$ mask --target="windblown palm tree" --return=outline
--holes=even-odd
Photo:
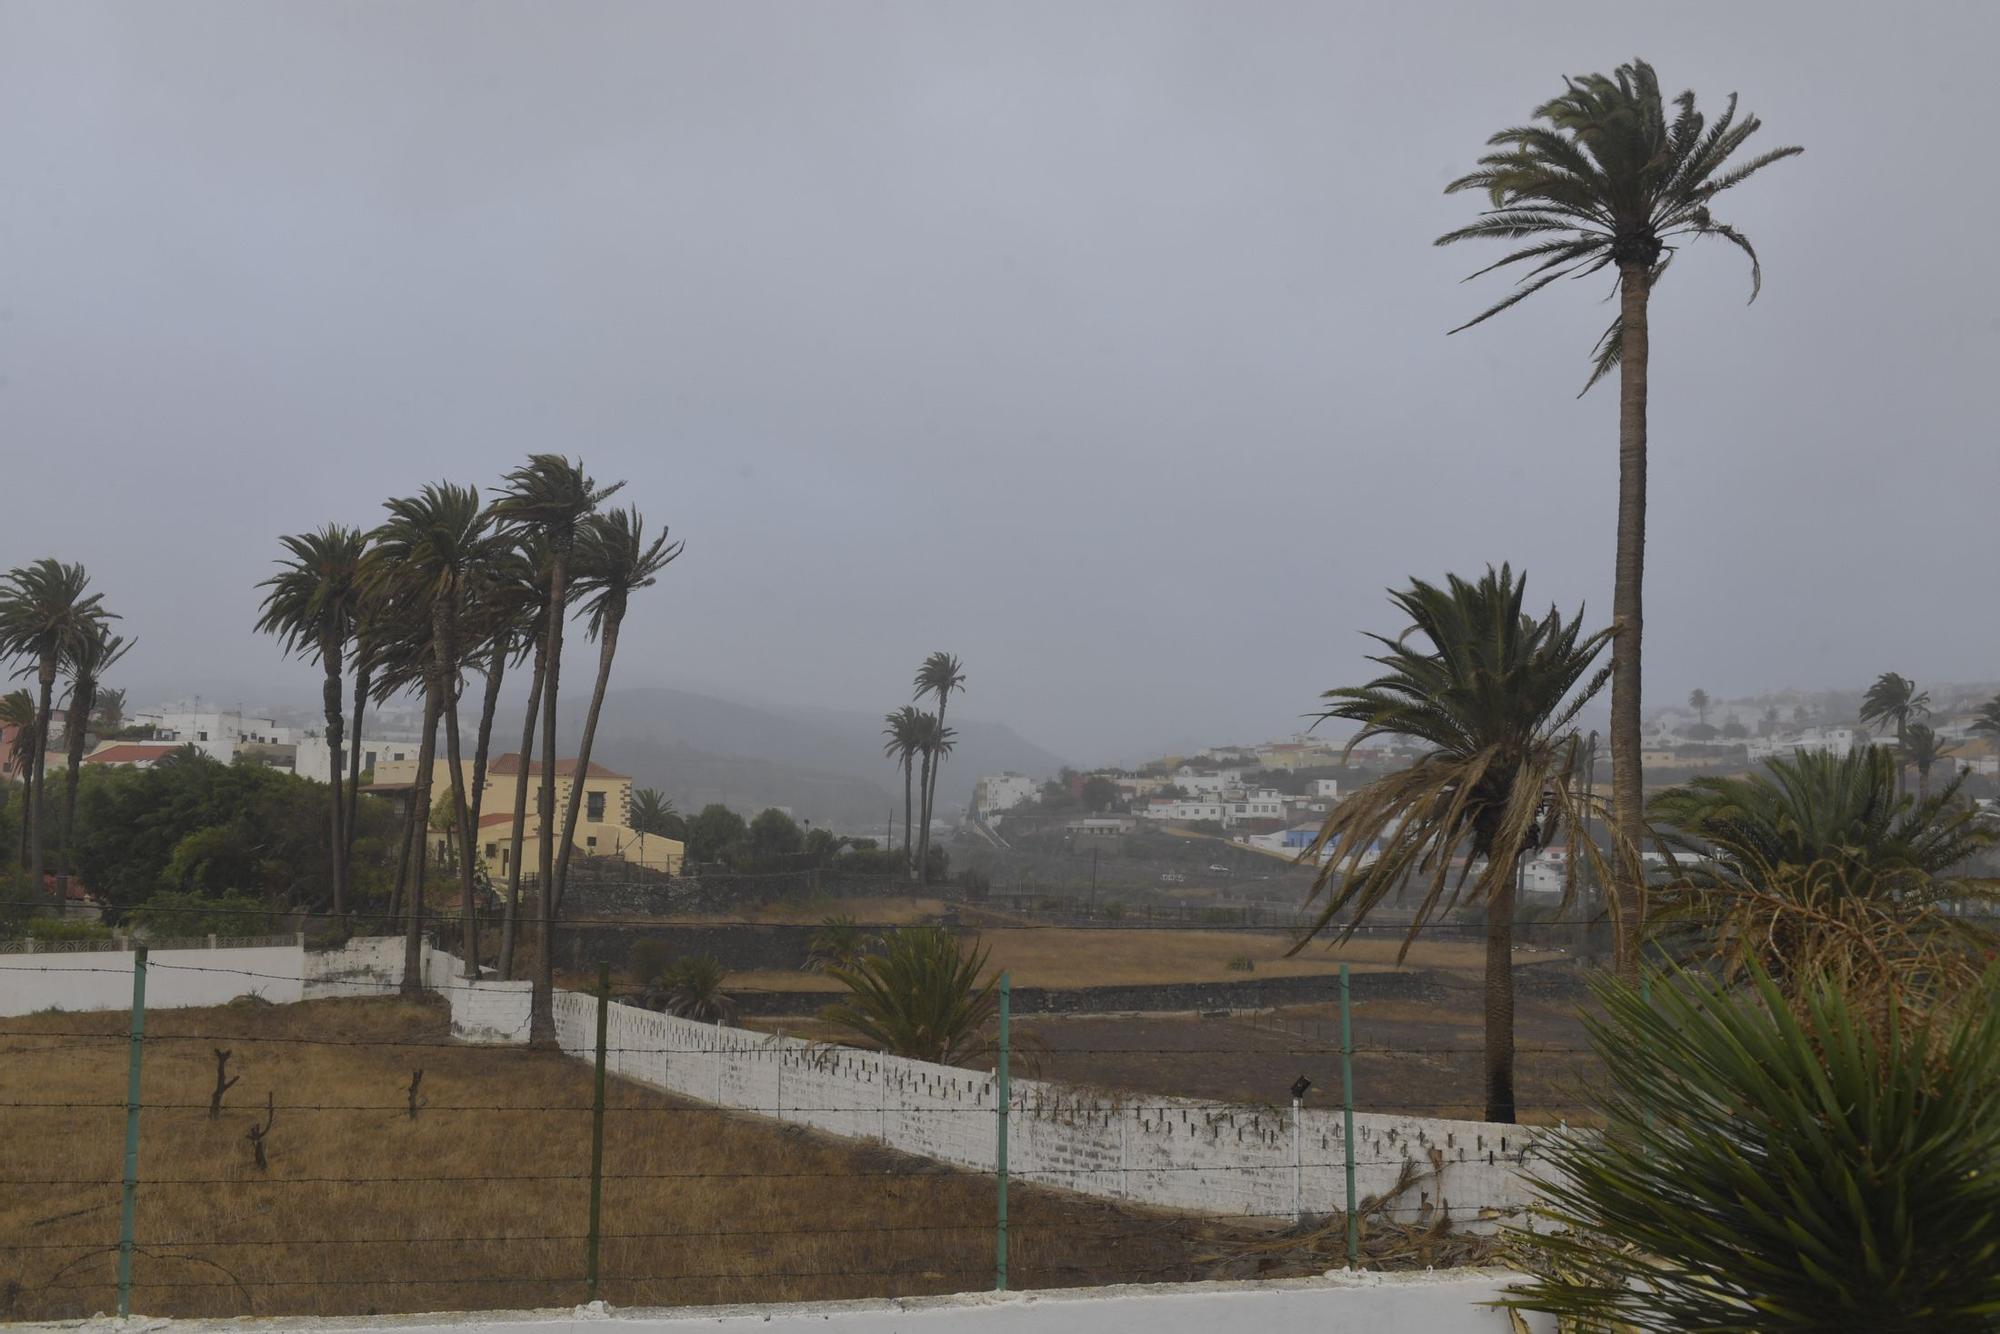
[[[554,454],[534,454],[525,465],[509,472],[502,492],[492,505],[492,516],[522,541],[539,541],[547,555],[544,579],[546,613],[542,624],[540,710],[544,755],[538,801],[539,849],[539,885],[544,933],[540,947],[544,959],[531,1011],[531,1040],[545,1044],[554,1040],[550,954],[553,950],[551,909],[555,877],[555,847],[558,816],[555,791],[556,739],[562,641],[570,595],[568,584],[569,567],[580,526],[623,482],[601,488],[584,472],[582,463]],[[517,862],[521,840],[516,838]]]
[[[1903,757],[1916,768],[1918,775],[1917,802],[1922,803],[1928,799],[1931,770],[1935,765],[1956,752],[1957,746],[1943,739],[1928,723],[1912,722],[1905,730],[1902,748]]]
[[[30,822],[29,858],[30,892],[38,896],[43,891],[46,814],[45,769],[53,704],[53,689],[61,662],[81,638],[115,616],[102,608],[100,594],[88,594],[89,575],[81,564],[68,565],[45,557],[0,579],[0,658],[25,659],[20,675],[32,674],[38,683],[31,790],[26,817]]]
[[[631,593],[654,586],[661,571],[682,553],[683,543],[669,540],[666,528],[648,542],[643,518],[634,507],[593,515],[582,524],[576,550],[576,590],[587,614],[587,634],[599,642],[598,668],[582,731],[558,855],[552,913],[560,914],[578,822],[585,799],[585,785],[596,732]],[[555,920],[545,913],[546,923]]]
[[[937,715],[919,711],[917,715],[917,752],[921,760],[919,772],[919,792],[928,793],[934,786],[936,772],[944,757],[954,751],[956,731],[941,724]],[[930,870],[928,828],[929,814],[927,798],[919,816],[919,842],[916,872],[920,883],[928,883]]]
[[[1699,723],[1706,725],[1706,711],[1711,701],[1705,690],[1698,688],[1690,693],[1688,703],[1690,707],[1696,710]]]
[[[2000,694],[1980,705],[1971,724],[1971,730],[1982,734],[1989,738],[1989,744],[1996,750],[1996,755],[2000,755]],[[1996,769],[1996,776],[2000,776],[2000,769]]]
[[[108,730],[120,728],[123,724],[127,692],[119,688],[103,688],[96,695],[96,721],[102,727]]]
[[[1528,264],[1514,291],[1460,328],[1479,324],[1562,278],[1613,272],[1620,312],[1596,345],[1587,389],[1615,368],[1620,372],[1618,529],[1615,568],[1611,742],[1615,816],[1621,843],[1636,854],[1643,837],[1641,706],[1642,585],[1645,542],[1650,297],[1679,242],[1714,237],[1740,247],[1750,259],[1752,300],[1760,287],[1760,265],[1748,238],[1710,212],[1715,197],[1775,162],[1803,151],[1795,146],[1771,150],[1732,165],[1730,159],[1761,126],[1755,115],[1738,119],[1735,94],[1713,125],[1697,110],[1693,92],[1682,92],[1670,114],[1653,67],[1636,59],[1612,72],[1566,80],[1565,92],[1534,110],[1535,124],[1506,128],[1493,136],[1478,169],[1448,184],[1446,191],[1481,190],[1492,205],[1475,223],[1437,238],[1440,245],[1476,238],[1525,243],[1478,273]],[[1620,953],[1622,968],[1636,970],[1643,889],[1638,861],[1622,868],[1626,910]]]
[[[437,733],[441,714],[440,699],[427,687],[431,678],[430,623],[428,612],[393,584],[377,585],[371,579],[368,597],[374,612],[371,622],[372,697],[378,705],[405,693],[418,693],[424,705],[414,781],[406,797],[398,865],[387,915],[404,917],[405,956],[402,989],[406,995],[420,995],[423,987],[421,955],[425,873],[429,844],[424,832],[427,813],[432,809]]]
[[[72,869],[71,850],[79,781],[87,734],[87,722],[95,711],[102,674],[118,662],[132,646],[124,637],[110,634],[102,622],[89,626],[66,651],[63,667],[71,682],[66,711],[67,754],[58,893],[66,897]]]
[[[915,675],[913,701],[919,701],[927,694],[935,697],[938,705],[936,716],[941,738],[953,735],[944,725],[948,700],[952,692],[964,689],[965,676],[960,661],[950,653],[938,650],[927,657]],[[929,841],[940,757],[951,749],[946,745],[931,755],[922,792],[921,825],[918,854],[919,882],[927,882]]]
[[[1908,728],[1914,721],[1929,716],[1929,692],[1917,690],[1915,681],[1894,672],[1884,672],[1866,691],[1859,714],[1861,722],[1879,726],[1894,725],[1898,758],[1896,788],[1902,791],[1903,781],[1901,759],[1906,747]]]
[[[1345,941],[1380,903],[1414,877],[1422,887],[1403,952],[1433,918],[1468,899],[1484,904],[1486,920],[1485,1031],[1486,1118],[1502,1122],[1514,1120],[1512,947],[1517,875],[1522,858],[1565,837],[1573,848],[1586,817],[1580,743],[1570,723],[1609,674],[1591,667],[1613,632],[1582,633],[1581,614],[1567,622],[1554,607],[1538,620],[1523,613],[1526,576],[1517,581],[1505,565],[1473,583],[1451,575],[1443,588],[1418,580],[1390,597],[1412,627],[1396,637],[1373,636],[1383,651],[1371,657],[1383,673],[1361,687],[1328,690],[1319,718],[1359,723],[1348,749],[1376,736],[1404,736],[1428,747],[1411,767],[1379,778],[1334,807],[1303,859],[1321,859],[1310,896],[1327,898],[1314,924],[1292,950],[1349,913],[1336,938]]]
[[[346,832],[348,814],[342,798],[343,738],[343,667],[354,636],[360,596],[360,569],[366,543],[361,531],[331,523],[316,532],[279,538],[289,555],[281,560],[282,570],[259,586],[268,589],[256,630],[276,636],[287,655],[299,654],[319,663],[323,673],[322,704],[330,761],[332,910],[337,933],[345,936],[349,838]]]
[[[913,814],[912,787],[915,758],[921,749],[923,737],[922,713],[911,704],[885,715],[884,737],[884,755],[898,763],[903,772],[905,783],[905,824],[903,853],[906,865],[914,876],[915,864],[913,857]]]
[[[390,517],[373,532],[363,579],[371,589],[402,605],[413,624],[428,624],[427,694],[441,715],[446,739],[446,764],[458,845],[457,866],[463,919],[466,977],[478,977],[476,844],[467,797],[457,703],[461,680],[473,649],[466,621],[475,585],[502,544],[483,514],[476,488],[439,483],[427,485],[418,495],[384,502]]]

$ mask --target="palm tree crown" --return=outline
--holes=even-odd
[[[26,658],[31,668],[43,668],[52,679],[57,665],[75,642],[103,621],[117,618],[101,608],[102,594],[86,594],[90,576],[83,566],[44,558],[0,577],[0,656]]]
[[[1928,691],[1919,691],[1914,681],[1895,672],[1884,672],[1866,691],[1858,716],[1861,721],[1881,726],[1894,725],[1899,739],[1912,721],[1929,715],[1930,697]]]
[[[583,601],[589,635],[598,638],[607,624],[615,626],[623,619],[630,593],[656,584],[658,574],[683,551],[683,543],[669,540],[665,529],[648,543],[644,533],[644,520],[636,509],[628,508],[590,515],[580,526],[573,574],[575,594]]]
[[[360,572],[367,541],[358,529],[331,524],[313,532],[279,538],[289,556],[281,560],[282,570],[258,586],[268,589],[255,630],[276,636],[287,654],[298,653],[314,661],[334,660],[328,666],[335,670],[355,630],[361,586]]]
[[[1730,158],[1762,125],[1754,114],[1737,119],[1737,98],[1730,94],[1723,114],[1712,124],[1698,111],[1692,90],[1675,97],[1672,117],[1651,64],[1638,59],[1606,74],[1567,79],[1565,92],[1534,109],[1535,124],[1505,128],[1492,136],[1477,169],[1447,184],[1446,191],[1481,190],[1492,205],[1476,222],[1438,237],[1439,246],[1475,238],[1530,242],[1471,276],[1530,263],[1511,294],[1458,328],[1476,326],[1563,277],[1584,277],[1612,268],[1621,284],[1634,275],[1650,289],[1664,271],[1680,238],[1716,237],[1740,247],[1750,259],[1752,301],[1761,286],[1761,267],[1748,237],[1712,216],[1711,200],[1772,163],[1804,152],[1797,145],[1773,149],[1730,167]],[[1622,323],[1615,320],[1593,350],[1594,368],[1585,390],[1620,363]]]

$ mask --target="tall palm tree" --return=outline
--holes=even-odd
[[[18,864],[23,871],[29,867],[30,805],[32,789],[36,715],[34,699],[25,689],[17,689],[0,697],[0,727],[11,727],[15,729],[10,746],[10,764],[20,776],[22,785],[22,805]]]
[[[1906,728],[1902,746],[1902,757],[1916,768],[1918,775],[1918,788],[1917,798],[1920,804],[1928,799],[1931,769],[1939,762],[1956,752],[1957,746],[1943,739],[1928,723],[1913,722]]]
[[[1705,690],[1697,688],[1690,693],[1688,700],[1689,706],[1697,711],[1699,723],[1706,725],[1706,711],[1710,703],[1710,699]]]
[[[552,923],[561,908],[579,818],[585,799],[585,784],[598,723],[630,595],[655,584],[659,573],[683,552],[683,543],[669,540],[666,528],[648,542],[643,518],[634,507],[593,515],[581,526],[576,552],[576,589],[587,613],[587,633],[599,643],[598,669],[581,736],[558,855],[555,886],[551,906],[545,909],[545,922]]]
[[[66,713],[67,762],[61,835],[60,868],[57,881],[58,893],[66,899],[71,871],[71,847],[81,766],[84,758],[88,719],[94,714],[102,675],[125,655],[132,645],[122,636],[110,634],[102,622],[89,626],[66,651],[63,667],[71,682]]]
[[[937,651],[927,657],[915,675],[913,701],[921,700],[927,694],[935,697],[938,705],[936,717],[942,735],[952,735],[944,726],[948,699],[953,692],[964,688],[965,676],[960,661],[949,652]],[[922,796],[921,827],[918,861],[920,883],[927,881],[929,836],[941,755],[950,749],[947,745],[943,751],[934,753],[928,766]]]
[[[401,695],[416,693],[422,701],[422,721],[413,784],[405,799],[398,865],[387,915],[404,919],[405,961],[402,988],[405,995],[418,996],[423,991],[422,956],[422,926],[425,903],[424,889],[429,846],[425,828],[432,807],[437,735],[441,714],[440,699],[429,687],[432,676],[431,627],[429,611],[394,580],[371,553],[363,578],[371,616],[372,698],[378,706]]]
[[[403,602],[415,624],[428,624],[427,693],[441,716],[446,740],[446,764],[458,845],[457,865],[464,933],[465,977],[478,977],[475,857],[476,842],[469,815],[457,698],[472,649],[467,621],[475,585],[501,545],[480,505],[477,488],[446,483],[426,485],[416,496],[385,501],[389,517],[370,536],[366,582]]]
[[[120,728],[123,724],[127,692],[119,688],[104,688],[96,694],[96,721],[107,730]]]
[[[1985,735],[1995,750],[1996,755],[2000,755],[2000,694],[1982,704],[1976,710],[1974,720],[1971,724],[1971,730]],[[1996,777],[2000,777],[2000,767],[1996,767]]]
[[[115,616],[102,608],[101,594],[88,594],[89,575],[83,566],[44,558],[0,577],[0,657],[26,660],[20,674],[33,674],[38,683],[31,790],[27,814],[31,824],[29,867],[31,894],[41,895],[44,882],[44,834],[46,818],[45,768],[53,703],[53,690],[60,664],[79,639]]]
[[[523,618],[519,630],[531,649],[532,670],[516,770],[499,967],[502,980],[513,980],[520,915],[520,892],[523,873],[527,803],[536,731],[545,688],[550,561],[547,542],[537,533],[525,533],[521,545],[522,563],[515,569],[524,586],[516,590],[518,612]]]
[[[1613,271],[1620,312],[1598,342],[1586,390],[1613,369],[1619,370],[1619,491],[1613,614],[1614,626],[1611,739],[1615,817],[1621,842],[1636,857],[1643,840],[1641,701],[1642,596],[1646,507],[1649,299],[1681,239],[1718,238],[1741,248],[1750,259],[1753,301],[1761,282],[1760,265],[1748,238],[1710,212],[1714,198],[1772,163],[1803,151],[1796,147],[1776,148],[1730,166],[1730,159],[1761,126],[1755,115],[1737,119],[1735,94],[1713,125],[1697,110],[1693,92],[1680,93],[1670,118],[1654,68],[1637,59],[1606,75],[1567,79],[1565,92],[1534,110],[1535,123],[1495,133],[1476,170],[1448,184],[1446,191],[1483,191],[1492,205],[1476,222],[1438,237],[1439,245],[1486,238],[1525,243],[1479,273],[1529,263],[1514,292],[1459,328],[1477,325],[1560,279]],[[1622,868],[1627,902],[1619,955],[1627,974],[1636,971],[1643,887],[1640,863],[1633,859]]]
[[[1903,790],[1902,757],[1906,750],[1908,729],[1913,722],[1929,715],[1929,692],[1918,690],[1914,681],[1895,672],[1884,672],[1872,683],[1865,694],[1859,713],[1862,722],[1877,726],[1893,726],[1895,730],[1897,759],[1897,791]]]
[[[1418,579],[1390,598],[1412,627],[1397,637],[1372,636],[1383,650],[1371,657],[1383,673],[1363,686],[1328,690],[1319,718],[1359,723],[1348,750],[1375,736],[1404,736],[1427,747],[1412,766],[1377,779],[1334,807],[1304,858],[1320,861],[1310,896],[1327,898],[1316,920],[1293,950],[1349,912],[1338,939],[1350,937],[1369,913],[1413,877],[1425,883],[1403,951],[1433,917],[1468,899],[1484,904],[1486,921],[1485,1044],[1486,1118],[1503,1122],[1514,1120],[1512,943],[1518,868],[1525,857],[1565,835],[1573,848],[1588,813],[1581,791],[1586,772],[1572,720],[1609,674],[1591,667],[1614,632],[1582,633],[1581,614],[1567,622],[1554,607],[1538,620],[1524,613],[1525,582],[1504,565],[1472,584],[1453,574],[1442,588]]]
[[[929,792],[933,786],[937,769],[945,756],[951,753],[955,744],[955,729],[943,726],[935,714],[920,711],[917,716],[917,752],[920,758],[919,792]],[[919,825],[920,829],[916,873],[920,883],[928,884],[929,870],[928,809],[920,808]]]
[[[884,755],[899,763],[905,779],[905,831],[903,851],[906,865],[914,876],[912,783],[915,758],[922,746],[922,721],[924,715],[911,704],[885,715],[884,737]]]
[[[527,463],[509,472],[490,512],[505,528],[524,540],[539,539],[546,549],[546,604],[551,610],[544,618],[542,647],[541,720],[544,756],[538,800],[539,848],[539,884],[545,933],[552,932],[551,903],[555,879],[554,842],[556,835],[555,756],[562,639],[570,595],[567,587],[569,564],[581,523],[624,482],[601,488],[584,471],[582,462],[547,453],[531,455]],[[552,985],[537,985],[531,1012],[531,1041],[553,1042]],[[540,943],[546,977],[554,940],[546,933]]]
[[[343,742],[343,668],[354,633],[360,595],[360,567],[367,542],[359,530],[331,523],[312,533],[282,536],[279,540],[289,554],[280,560],[281,571],[258,586],[268,589],[255,629],[277,637],[287,655],[296,653],[318,662],[322,670],[322,705],[330,760],[332,909],[337,934],[345,935],[348,841],[342,792]]]
[[[344,818],[345,830],[344,867],[351,877],[358,824],[358,806],[363,750],[363,730],[367,702],[370,697],[377,656],[376,642],[380,632],[377,621],[381,613],[373,600],[363,590],[357,594],[352,653],[354,669],[351,739],[348,762],[348,788]]]

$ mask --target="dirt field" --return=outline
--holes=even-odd
[[[569,1305],[583,1300],[591,1093],[589,1068],[551,1053],[450,1046],[440,1009],[382,999],[153,1013],[145,1047],[135,1309],[152,1315],[347,1314]],[[799,1300],[976,1290],[991,1284],[993,1191],[991,1179],[672,1100],[613,1081],[606,1127],[602,1296],[617,1305]],[[128,1017],[49,1014],[0,1023],[0,1319],[71,1318],[114,1308]],[[1250,1235],[1236,1227],[1131,1210],[1015,1186],[1012,1282],[1021,1287],[1310,1272],[1329,1263],[1323,1255],[1247,1255]],[[217,1047],[234,1052],[221,1118],[208,1118]],[[267,1095],[277,1102],[260,1171],[247,1132],[265,1119]],[[421,1107],[412,1119],[405,1093],[419,1068]]]
[[[1336,948],[1316,941],[1294,957],[1286,957],[1290,938],[1267,932],[1047,927],[1025,928],[988,927],[980,933],[980,944],[990,949],[990,970],[1008,970],[1016,986],[1061,987],[1212,981],[1330,974],[1346,961],[1354,972],[1432,968],[1458,970],[1474,976],[1484,967],[1484,944],[1470,941],[1419,941],[1401,966],[1395,961],[1401,941],[1393,938],[1358,938]],[[761,970],[730,974],[731,987],[746,990],[839,990],[839,983],[804,971]],[[1516,951],[1517,961],[1524,963],[1550,956],[1526,946]],[[1231,961],[1249,959],[1252,970],[1231,969]]]

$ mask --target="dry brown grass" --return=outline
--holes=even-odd
[[[440,1008],[385,999],[157,1012],[148,1017],[134,1309],[155,1315],[337,1314],[564,1305],[582,1301],[592,1080],[587,1066],[552,1053],[449,1045]],[[617,1305],[803,1300],[975,1290],[991,1285],[993,1192],[991,1179],[679,1101],[613,1080],[606,1124],[603,1297]],[[71,1105],[0,1110],[0,1319],[69,1318],[114,1308],[127,1048],[124,1014],[34,1016],[0,1023],[0,1102]],[[1021,1287],[1226,1276],[1245,1271],[1241,1231],[1016,1186],[1012,1282]],[[246,1133],[270,1093],[278,1103],[266,1172],[256,1171]],[[234,1051],[230,1069],[241,1076],[217,1122],[207,1118],[217,1045]],[[422,1067],[426,1105],[413,1121],[401,1110],[412,1070]]]
[[[699,924],[747,922],[776,925],[818,925],[830,916],[853,917],[860,925],[889,926],[936,920],[946,908],[943,899],[885,896],[813,900],[779,900],[727,912],[675,914],[657,920],[664,922]]]

